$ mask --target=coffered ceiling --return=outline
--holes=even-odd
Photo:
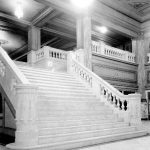
[[[76,20],[79,15],[75,8],[71,5],[70,0],[22,0],[22,3],[24,15],[22,19],[15,18],[14,12],[17,4],[17,0],[0,0],[0,39],[9,41],[4,45],[2,45],[13,58],[14,58],[27,51],[28,47],[27,40],[28,31],[28,27],[35,26],[41,29],[41,38],[42,46],[47,45],[58,48],[62,49],[67,50],[73,49],[76,45]],[[91,10],[92,22],[92,38],[95,40],[102,40],[110,45],[116,46],[121,44],[125,42],[131,41],[131,38],[137,36],[140,29],[140,22],[150,19],[150,0],[95,0]],[[100,33],[97,29],[97,27],[103,25],[108,27],[108,33],[104,35]]]

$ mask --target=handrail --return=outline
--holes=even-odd
[[[140,115],[141,117],[140,110],[140,103],[141,95],[136,93],[136,94],[125,95],[123,94],[107,82],[87,68],[81,64],[80,63],[76,58],[76,52],[71,52],[69,53],[68,66],[68,71],[69,71],[75,75],[89,88],[95,93],[98,98],[105,103],[110,106],[119,117],[123,118],[125,122],[139,124],[141,121]]]
[[[102,84],[105,86],[111,91],[116,93],[118,97],[122,97],[126,96],[124,95],[111,85],[100,77],[84,66],[74,59],[73,62],[74,60],[74,64],[75,63],[82,68],[89,74],[91,75],[91,77],[95,78],[97,80]]]
[[[15,64],[10,58],[3,48],[1,46],[0,48],[0,83],[2,87],[7,95],[15,110],[16,110],[17,104],[16,98],[16,94],[15,87],[17,84],[30,85],[30,82],[28,80]]]
[[[1,63],[5,62],[4,63],[4,65],[8,66],[11,71],[12,75],[13,73],[14,75],[19,82],[23,84],[29,84],[29,82],[21,71],[19,70],[15,64],[10,58],[6,52],[4,51],[2,47],[0,47],[0,55]]]

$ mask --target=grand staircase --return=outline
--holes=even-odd
[[[118,140],[131,138],[146,135],[146,131],[140,126],[130,125],[129,123],[125,123],[123,119],[114,113],[113,109],[107,105],[94,95],[92,91],[71,74],[67,73],[55,73],[45,69],[37,68],[21,64],[23,63],[16,63],[21,71],[29,81],[31,83],[38,86],[38,100],[37,104],[38,120],[38,144],[35,149],[44,150],[48,149],[53,150],[59,150],[77,148],[90,145],[113,141]]]

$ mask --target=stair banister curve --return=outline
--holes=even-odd
[[[68,71],[72,73],[81,80],[82,80],[83,83],[95,93],[98,98],[105,103],[110,106],[113,110],[118,116],[119,117],[124,119],[124,121],[130,124],[141,124],[141,94],[136,93],[134,94],[125,95],[123,94],[107,82],[103,79],[94,73],[79,62],[76,58],[76,52],[70,52],[68,55]]]
[[[6,146],[12,149],[14,146],[16,150],[17,148],[18,147],[29,146],[33,145],[37,145],[38,140],[37,123],[36,103],[37,101],[37,90],[38,90],[36,86],[31,84],[28,80],[15,64],[8,55],[2,47],[0,47],[0,83],[3,89],[7,95],[10,101],[16,112],[16,119],[15,117],[16,123],[15,143]]]

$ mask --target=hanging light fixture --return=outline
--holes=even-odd
[[[81,9],[85,9],[91,6],[94,0],[71,0],[72,4],[78,8]]]
[[[102,33],[104,34],[108,32],[108,31],[107,27],[103,26],[99,27],[98,26],[98,30]]]
[[[20,19],[21,18],[23,17],[23,11],[22,4],[21,0],[18,0],[17,3],[16,9],[15,12],[15,16]]]

